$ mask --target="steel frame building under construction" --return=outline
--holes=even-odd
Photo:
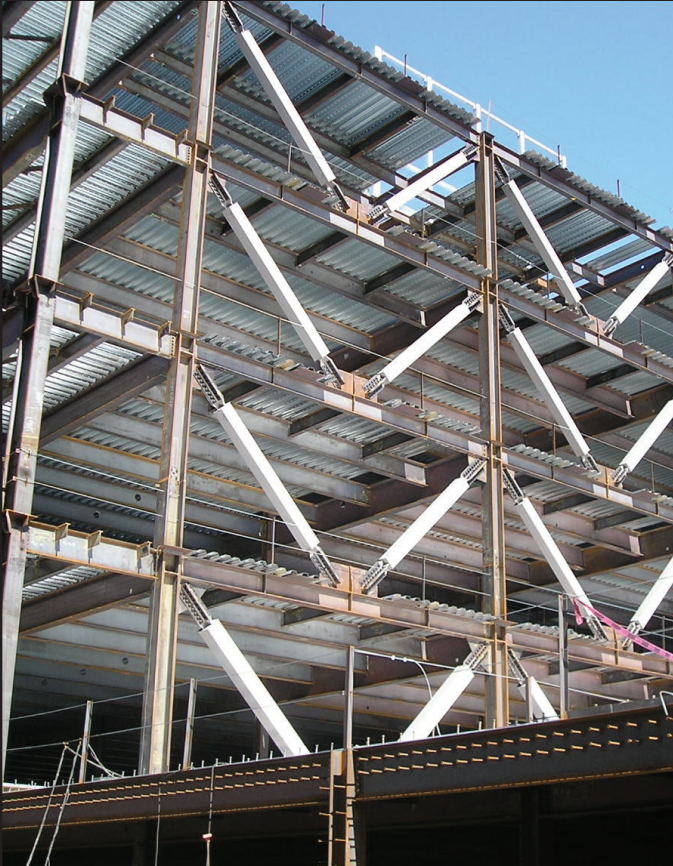
[[[182,863],[247,861],[340,866],[477,861],[529,864],[567,862],[566,831],[584,834],[576,864],[619,852],[660,853],[673,799],[673,290],[673,232],[539,152],[519,130],[515,148],[482,128],[483,112],[458,108],[427,79],[414,79],[280,2],[3,2],[3,303],[4,557],[2,697],[5,847],[8,862]]]

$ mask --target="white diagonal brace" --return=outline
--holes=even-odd
[[[513,324],[507,312],[503,310],[501,319],[508,333],[507,338],[519,359],[529,375],[575,454],[580,458],[585,468],[594,472],[598,468],[587,443],[526,338],[521,329],[517,327],[509,328],[509,323]]]
[[[201,636],[259,721],[285,757],[294,757],[307,754],[309,751],[283,712],[260,679],[220,620],[213,620],[195,592],[189,585],[183,584],[180,591],[180,599],[197,624]]]
[[[195,377],[204,395],[213,409],[213,414],[231,440],[237,450],[302,549],[307,553],[325,579],[334,587],[339,583],[335,571],[320,546],[318,538],[255,440],[241,419],[234,406],[224,401],[221,393],[207,372],[201,365],[196,365]]]
[[[656,581],[639,607],[633,615],[628,626],[629,631],[636,635],[646,628],[650,620],[665,597],[673,586],[673,557],[665,567],[662,573]]]
[[[604,324],[604,333],[609,336],[619,325],[623,323],[663,278],[673,266],[673,254],[667,253],[664,257],[636,286]]]
[[[559,720],[558,715],[535,678],[527,674],[518,656],[517,656],[511,648],[508,651],[508,661],[510,669],[516,679],[520,692],[525,699],[529,688],[532,704],[534,718],[540,720]]]
[[[465,300],[460,303],[385,366],[381,371],[370,378],[364,387],[365,392],[370,398],[378,393],[388,384],[393,381],[418,359],[469,316],[481,303],[481,295],[477,293],[470,293]]]
[[[338,196],[343,206],[349,206],[336,182],[335,175],[265,55],[257,43],[253,34],[244,27],[236,11],[231,3],[224,3],[224,16],[233,31],[237,43],[279,115],[321,186]]]
[[[400,736],[400,742],[423,739],[429,736],[433,730],[455,703],[474,678],[474,670],[482,661],[488,650],[488,644],[479,644],[465,660],[463,664],[455,668],[436,692]]]
[[[673,420],[673,399],[671,399],[664,406],[621,461],[614,474],[614,484],[621,484],[627,475],[634,470],[667,427]]]
[[[565,593],[585,606],[582,610],[588,610],[587,605],[592,606],[579,581],[573,573],[541,518],[530,500],[525,496],[521,501],[515,503],[515,507],[546,560],[559,581]],[[607,638],[600,623],[589,611],[585,617],[592,631],[598,637]]]
[[[449,484],[424,511],[397,539],[386,552],[368,571],[363,580],[362,585],[363,592],[369,592],[384,579],[391,568],[395,568],[460,498],[480,475],[485,464],[485,460],[477,459],[464,470],[461,475]]]
[[[517,212],[536,249],[544,261],[549,271],[553,275],[560,290],[568,305],[575,307],[581,307],[581,297],[573,282],[532,210],[518,186],[514,180],[507,180],[503,185],[503,191]]]
[[[401,209],[406,203],[420,195],[438,183],[461,169],[474,160],[479,151],[475,145],[469,144],[457,152],[442,160],[437,164],[418,173],[406,186],[370,212],[370,219],[375,220],[385,213],[392,213]]]
[[[341,378],[333,362],[329,357],[329,349],[292,289],[239,204],[233,201],[223,181],[215,174],[211,173],[210,186],[223,208],[226,217],[234,233],[296,332],[313,360],[319,364],[328,378],[342,382]]]

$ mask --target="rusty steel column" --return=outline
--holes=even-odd
[[[154,541],[158,552],[157,575],[150,602],[139,768],[141,773],[165,772],[169,765],[173,706],[178,616],[178,601],[183,533],[192,388],[199,301],[199,288],[203,248],[220,34],[222,2],[200,3],[188,138],[192,146],[191,163],[185,172],[176,271],[176,283],[172,321],[174,348],[167,379],[164,415],[158,514]]]
[[[482,493],[483,568],[484,572],[482,609],[495,616],[487,668],[491,676],[486,677],[486,697],[485,722],[488,727],[500,727],[509,723],[508,672],[505,619],[507,615],[503,469],[502,458],[502,425],[498,296],[497,239],[494,156],[492,148],[493,136],[482,132],[476,174],[476,199],[477,261],[492,273],[482,279],[483,311],[479,326],[479,356],[481,391],[481,434],[487,443],[486,481]]]
[[[47,145],[37,212],[34,243],[27,281],[19,292],[24,309],[24,318],[16,374],[14,421],[8,436],[10,441],[4,507],[5,553],[3,567],[3,634],[2,745],[3,777],[7,744],[28,538],[28,525],[32,507],[54,307],[54,295],[60,272],[68,196],[70,188],[81,99],[79,94],[84,78],[94,6],[94,2],[72,2],[67,5],[56,81],[44,96],[51,107],[51,124]]]

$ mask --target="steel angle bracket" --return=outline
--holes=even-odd
[[[219,389],[206,369],[198,363],[195,367],[195,378],[211,407],[214,416],[225,432],[257,481],[283,520],[302,550],[308,553],[309,557],[320,573],[322,579],[335,588],[339,583],[338,577],[328,558],[321,548],[318,538],[255,440],[243,422],[233,404],[226,403]]]
[[[289,132],[303,157],[309,165],[319,184],[338,199],[340,208],[344,211],[348,209],[348,201],[337,183],[335,174],[308,129],[302,118],[250,30],[246,29],[234,5],[225,1],[222,5],[224,19],[231,29],[239,47]]]

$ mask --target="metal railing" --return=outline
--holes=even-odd
[[[560,145],[555,149],[549,147],[535,138],[501,118],[479,104],[438,82],[431,77],[409,65],[405,59],[401,60],[392,55],[379,46],[375,46],[374,53],[377,60],[390,62],[394,66],[400,67],[406,75],[412,75],[424,82],[427,91],[441,91],[455,100],[468,106],[476,119],[473,125],[474,130],[481,133],[484,118],[502,127],[516,136],[519,154],[525,153],[529,144],[551,155],[563,168],[567,168],[567,157],[561,153]]]

